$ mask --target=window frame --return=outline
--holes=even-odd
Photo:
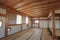
[[[1,22],[1,27],[0,28],[2,28],[3,24],[3,22],[4,21],[0,20],[2,23]]]
[[[26,24],[30,23],[29,22],[29,17],[26,17]],[[28,23],[27,21],[28,19]]]
[[[21,24],[22,24],[22,16],[17,14],[16,20],[16,24]],[[20,21],[21,19],[20,23],[17,22],[18,16],[20,16],[21,17]]]
[[[34,22],[35,24],[39,23],[39,20],[35,20]],[[36,23],[36,21],[37,21],[37,22]]]

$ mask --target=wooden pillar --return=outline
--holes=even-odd
[[[32,18],[30,19],[31,23],[31,28],[32,26]]]
[[[60,28],[60,15],[59,17],[59,30]]]
[[[22,23],[21,25],[21,32],[22,30]]]
[[[39,20],[38,27],[39,29],[40,27],[40,19],[37,20]]]
[[[56,29],[55,28],[55,10],[53,10],[55,9],[51,10],[52,14],[52,32],[53,40],[55,40],[56,37],[55,36]]]
[[[48,19],[48,23],[47,28],[49,28],[49,17]]]
[[[24,16],[22,16],[22,20],[20,21],[22,21],[21,30],[22,32],[22,27],[24,23]]]
[[[5,37],[9,36],[8,35],[8,15],[6,14],[5,26]],[[7,11],[7,13],[8,13],[8,12]]]
[[[22,22],[23,18],[22,20],[23,16],[21,19],[21,32],[22,30]]]

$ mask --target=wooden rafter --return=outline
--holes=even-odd
[[[33,2],[28,3],[30,2],[26,3],[26,1],[27,0],[23,0],[19,2],[14,3],[16,4],[10,5],[14,7],[15,6],[20,3],[25,3],[25,4],[21,6],[21,7],[31,4],[29,3],[34,3],[39,1],[41,0],[37,0]]]
[[[8,12],[7,11],[6,15],[5,24],[5,37],[9,36],[8,35],[8,14],[7,16]]]
[[[23,7],[17,9],[24,10],[29,9],[33,9],[35,7],[36,8],[40,7],[38,8],[48,8],[46,7],[50,8],[48,7],[53,8],[55,8],[53,7],[57,8],[59,6],[60,8],[60,2],[56,2],[56,3],[47,4],[43,5],[35,5],[29,6],[25,7],[27,6]],[[55,7],[55,6],[56,6],[57,7]]]
[[[0,16],[6,17],[6,14],[4,14],[0,13]]]
[[[24,16],[22,15],[26,15],[29,16],[29,15],[23,13],[19,11],[18,11],[15,9],[5,4],[4,5],[0,5],[1,6],[5,8],[9,11],[15,14],[18,14]],[[32,16],[30,16],[30,17],[31,17]]]
[[[36,7],[37,4],[42,5],[54,2],[57,2],[59,0],[52,0],[46,1],[47,0],[43,1],[39,2],[41,1],[39,1],[32,3],[19,7],[17,8],[28,7],[35,5]],[[18,5],[18,4],[17,3],[17,5]]]

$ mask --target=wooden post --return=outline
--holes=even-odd
[[[47,28],[49,28],[49,17],[48,19],[48,23]]]
[[[8,15],[6,14],[5,26],[5,37],[9,36],[8,35]]]
[[[32,18],[30,19],[31,25],[32,28]]]
[[[60,28],[60,15],[59,17],[59,30]]]
[[[22,21],[21,30],[22,32],[22,27],[24,23],[23,19],[24,21],[24,16],[22,16],[22,20],[20,21]]]
[[[38,28],[40,28],[40,18],[39,21]]]
[[[56,31],[55,26],[55,10],[53,10],[55,9],[51,10],[52,14],[52,32],[53,40],[55,40],[56,39],[55,34]]]

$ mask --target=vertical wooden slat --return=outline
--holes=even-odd
[[[60,15],[59,17],[59,30],[60,28]]]
[[[22,18],[21,23],[22,21],[21,25],[22,23],[21,27],[21,31],[22,31],[23,21],[23,15]]]
[[[39,20],[39,27],[40,25],[40,18]],[[40,28],[41,28],[41,27],[40,26]]]
[[[47,28],[49,28],[49,21],[50,21],[48,17],[48,23]]]
[[[38,27],[39,29],[40,27],[40,19],[37,20],[39,20]]]
[[[53,40],[55,40],[56,37],[55,36],[56,29],[55,28],[55,10],[53,9],[51,10],[52,14],[52,30]]]
[[[33,21],[31,17],[31,27],[34,27],[32,25],[34,24],[32,23]]]
[[[9,36],[8,35],[8,15],[6,14],[5,26],[5,37]]]

